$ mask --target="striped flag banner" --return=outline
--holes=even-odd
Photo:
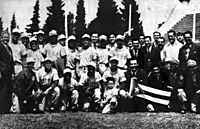
[[[169,105],[170,95],[171,97],[171,91],[168,91],[157,89],[150,87],[140,84],[138,84],[139,89],[142,90],[142,93],[137,95],[136,96],[140,98],[142,98],[149,101],[160,104],[165,105]]]

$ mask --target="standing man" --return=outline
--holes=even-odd
[[[12,49],[14,62],[15,62],[15,75],[17,75],[21,70],[22,72],[23,66],[25,64],[26,54],[26,49],[24,45],[19,41],[21,33],[19,29],[15,28],[14,30],[13,28],[12,35],[12,41],[13,42],[9,43],[10,48]]]
[[[200,47],[192,41],[192,32],[188,31],[187,31],[184,33],[184,37],[186,44],[180,49],[178,59],[179,57],[180,64],[181,66],[186,67],[187,65],[187,61],[190,59],[196,61],[198,69],[200,68],[199,66],[200,62],[199,64],[200,60]]]
[[[119,61],[118,63],[118,67],[122,69],[126,69],[127,67],[127,62],[129,58],[130,60],[131,56],[129,51],[124,45],[124,37],[122,35],[118,35],[116,38],[117,47],[115,48],[114,46],[110,51],[110,52],[109,56],[112,57],[116,56],[117,57]]]
[[[139,54],[140,60],[141,61],[143,65],[142,68],[147,69],[145,68],[147,65],[147,59],[151,58],[152,60],[152,65],[157,64],[161,65],[160,64],[161,60],[160,55],[160,50],[156,47],[154,46],[152,40],[151,42],[151,38],[150,36],[146,36],[145,39],[145,46],[141,48],[139,49],[141,49],[141,53]]]
[[[95,50],[96,49],[99,38],[98,33],[92,33],[91,38],[91,48],[92,46]]]
[[[156,30],[153,34],[154,41],[154,45],[157,46],[158,44],[158,38],[161,37],[161,33],[157,31]]]
[[[162,56],[163,62],[167,61],[173,63],[179,62],[178,56],[180,48],[183,46],[181,43],[177,42],[176,37],[176,32],[172,30],[171,29],[168,33],[168,35],[169,43],[166,44],[163,49],[163,58]]]
[[[39,30],[37,33],[37,38],[39,50],[42,52],[44,47],[46,43],[45,44],[44,33],[42,30]]]
[[[182,32],[178,32],[177,35],[177,41],[184,45],[185,44],[184,37]]]
[[[12,75],[14,75],[14,63],[11,49],[8,45],[9,40],[10,36],[9,32],[3,31],[1,35],[0,50],[0,86],[1,84],[0,89],[0,114],[7,113],[9,113],[12,103],[12,92],[13,88],[12,79]]]

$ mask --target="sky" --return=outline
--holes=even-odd
[[[31,23],[31,19],[33,15],[33,7],[35,4],[36,0],[0,0],[1,5],[2,3],[0,10],[0,17],[2,17],[3,23],[4,28],[10,27],[10,21],[11,23],[13,13],[15,13],[17,23],[21,29],[25,28],[26,26],[27,25]],[[98,2],[98,0],[84,0],[85,4],[84,2],[86,13],[86,24],[87,24],[96,17]],[[46,7],[50,6],[51,5],[51,1],[49,0],[39,0],[40,2],[40,21],[41,21],[39,25],[40,25],[41,28],[44,24],[47,17],[47,11]],[[63,1],[65,4],[63,10],[66,10],[67,14],[70,11],[75,14],[76,14],[76,8],[78,0],[64,0]],[[120,4],[121,0],[114,0],[119,4]]]
[[[155,30],[158,24],[161,23],[169,18],[170,12],[179,4],[180,4],[179,0],[136,0],[136,1],[139,6],[139,12],[141,13],[140,20],[141,20],[143,24],[144,32],[147,34],[151,34],[153,30]],[[4,28],[10,27],[10,21],[11,23],[13,13],[15,12],[16,17],[16,21],[20,28],[20,29],[24,30],[25,26],[31,23],[31,19],[33,15],[33,7],[35,4],[36,0],[0,0],[1,5],[0,12],[0,17],[2,17],[3,23]],[[84,0],[85,7],[86,13],[86,24],[90,23],[96,16],[98,4],[98,0]],[[50,6],[51,4],[51,0],[39,0],[40,2],[40,21],[41,21],[39,25],[41,27],[43,26],[47,17],[47,11],[46,7]],[[64,10],[68,13],[70,11],[74,14],[76,14],[76,8],[78,0],[63,0],[64,4],[65,2],[65,7],[62,9]],[[191,3],[194,3],[195,6],[200,5],[200,0],[191,0],[190,4]],[[117,4],[121,7],[122,7],[121,2],[123,0],[115,0]]]

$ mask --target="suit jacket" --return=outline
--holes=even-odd
[[[11,52],[9,53],[4,45],[0,42],[0,71],[2,75],[3,78],[6,79],[10,79],[10,78],[14,72],[14,63],[13,59],[12,52],[11,48],[8,46],[8,50]]]
[[[130,49],[129,51],[131,56],[131,60],[137,60],[138,63],[141,69],[143,66],[142,62],[143,63],[142,61],[140,61],[144,58],[140,56],[144,56],[141,54],[141,49],[138,49],[138,51],[137,55],[135,55],[134,50]]]
[[[140,62],[142,62],[143,66],[143,68],[145,68],[147,63],[147,59],[150,58],[152,59],[152,64],[154,65],[155,64],[159,64],[159,66],[161,62],[160,51],[157,47],[154,46],[153,45],[151,50],[149,54],[147,51],[147,49],[144,45],[144,47],[139,48],[141,49],[139,55]]]
[[[186,56],[186,52],[187,54],[186,50],[187,50],[189,46],[187,44],[182,47],[179,51],[179,56],[178,56],[180,63],[180,65],[184,67],[184,65],[185,67],[187,62],[190,58],[191,59],[197,62],[198,68],[200,68],[199,65],[200,67],[199,63],[200,65],[200,46],[198,44],[194,43],[191,44],[193,45],[191,45],[188,58]]]

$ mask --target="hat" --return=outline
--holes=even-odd
[[[36,41],[37,43],[37,41],[36,37],[31,37],[30,40],[30,42]]]
[[[123,36],[119,34],[119,35],[116,36],[116,40],[124,40],[124,36]]]
[[[21,38],[29,38],[29,34],[25,32],[23,34],[22,32]]]
[[[33,32],[33,35],[37,35],[39,33],[37,32]]]
[[[67,69],[64,69],[63,74],[67,73],[71,73],[71,70],[69,68],[65,68]]]
[[[56,30],[52,30],[49,32],[49,36],[53,36],[57,35],[57,31]]]
[[[114,56],[110,58],[110,61],[115,61],[113,60],[119,61],[117,57],[115,56]]]
[[[107,41],[107,36],[105,35],[101,35],[99,38],[99,40],[103,40]]]
[[[58,36],[58,41],[62,39],[66,39],[65,35],[63,34],[62,34]]]
[[[76,40],[76,37],[72,35],[68,37],[68,41],[72,40]]]
[[[188,67],[192,67],[196,66],[196,61],[190,59],[189,61],[188,59],[187,65]]]
[[[21,33],[20,29],[16,28],[15,27],[12,31],[13,35],[15,33],[20,34],[21,34]]]
[[[35,59],[32,57],[28,57],[26,60],[27,65],[29,63],[35,63]]]
[[[86,34],[85,33],[82,37],[82,39],[90,39],[90,35]]]
[[[46,57],[44,61],[44,62],[49,61],[53,62],[53,59],[49,57]]]
[[[37,35],[41,34],[44,35],[44,32],[41,30],[40,29],[37,33]]]
[[[96,70],[96,64],[94,62],[90,62],[87,66],[91,66],[95,68]]]

